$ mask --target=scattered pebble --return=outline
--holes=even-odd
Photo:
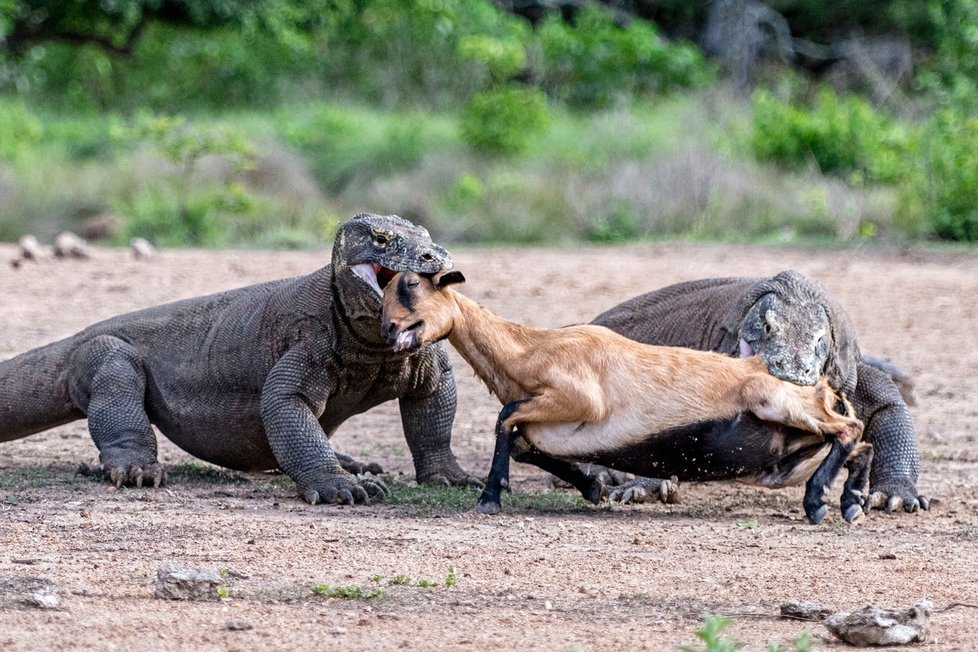
[[[86,241],[82,238],[71,232],[66,231],[61,233],[56,237],[53,248],[55,256],[62,258],[68,258],[87,259],[91,257],[91,251]]]
[[[25,607],[41,609],[59,609],[61,605],[57,590],[53,582],[43,578],[26,576],[6,575],[0,575],[0,608],[21,608]]]
[[[820,621],[830,615],[835,611],[832,607],[826,606],[816,602],[792,600],[782,604],[780,607],[780,612],[783,617],[796,618],[805,620]]]
[[[229,620],[224,624],[224,629],[231,631],[246,631],[254,629],[250,622],[242,620]]]
[[[137,238],[139,237],[131,239],[130,248],[134,257],[138,259],[147,259],[151,258],[155,255],[156,250],[150,242],[143,238]]]

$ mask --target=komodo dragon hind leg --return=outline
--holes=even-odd
[[[157,460],[157,442],[144,406],[146,378],[142,363],[135,348],[121,339],[109,336],[98,336],[81,345],[71,356],[72,373],[69,382],[69,393],[74,403],[87,415],[90,434],[100,452],[100,460],[106,477],[117,486],[152,484],[155,488],[165,481],[165,471]]]

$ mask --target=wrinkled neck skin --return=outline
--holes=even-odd
[[[498,353],[503,352],[512,359],[521,359],[526,351],[526,339],[531,329],[501,318],[458,292],[448,289],[456,306],[447,337],[452,345],[473,369],[495,396],[504,404],[526,397],[528,393],[525,387],[508,373],[506,361]]]

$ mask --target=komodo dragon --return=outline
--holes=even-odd
[[[383,402],[398,398],[403,426],[419,482],[450,484],[479,483],[459,467],[449,445],[456,404],[456,388],[447,352],[441,343],[410,355],[394,354],[380,335],[379,312],[382,287],[398,270],[431,273],[454,266],[449,253],[433,242],[426,230],[398,217],[360,214],[343,224],[336,235],[330,264],[308,275],[269,282],[144,309],[99,322],[70,337],[0,362],[0,442],[18,439],[86,416],[104,473],[115,484],[162,484],[166,473],[157,460],[157,444],[151,424],[191,455],[222,466],[247,471],[279,468],[296,482],[300,496],[310,503],[362,503],[387,491],[380,480],[350,474],[366,467],[333,452],[328,439],[343,421]]]
[[[593,321],[637,341],[721,352],[736,356],[759,355],[765,360],[772,375],[798,384],[813,385],[821,374],[827,375],[833,388],[846,393],[865,426],[864,438],[873,445],[868,506],[890,511],[928,509],[928,499],[916,491],[919,458],[911,415],[894,379],[896,369],[879,360],[862,356],[848,315],[820,284],[796,271],[788,270],[768,278],[725,278],[700,280],[673,285],[633,298],[601,314]],[[676,473],[691,480],[737,478],[738,469],[725,467],[723,462],[734,458],[718,448],[725,440],[769,442],[772,438],[755,435],[778,427],[744,414],[735,421],[698,435],[704,450],[694,469],[665,450],[666,465],[675,464],[678,468],[664,468],[664,477]],[[660,481],[638,478],[627,489],[617,488],[611,493],[619,497],[638,487],[640,496],[646,487],[658,490]],[[847,520],[859,515],[860,511],[844,502],[843,510]],[[790,468],[795,459],[785,459],[785,468]],[[712,451],[709,441],[718,442]]]

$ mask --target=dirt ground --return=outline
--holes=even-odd
[[[819,527],[804,522],[800,488],[773,491],[731,483],[683,484],[680,504],[547,509],[506,506],[498,517],[409,505],[309,506],[296,499],[290,480],[266,475],[210,472],[203,465],[185,466],[164,489],[119,489],[73,474],[75,463],[96,458],[84,421],[0,446],[0,583],[21,576],[53,581],[62,602],[60,611],[0,606],[0,649],[26,649],[378,649],[667,650],[694,643],[705,612],[732,615],[735,621],[725,632],[753,651],[772,642],[791,648],[794,637],[810,631],[818,648],[842,649],[819,624],[776,619],[779,604],[790,599],[814,600],[848,612],[868,603],[896,607],[927,599],[939,607],[954,602],[978,602],[978,375],[978,255],[905,250],[870,251],[674,244],[564,249],[454,249],[457,264],[469,278],[463,291],[505,317],[533,325],[555,326],[588,320],[621,300],[667,284],[707,276],[764,275],[792,266],[821,280],[851,312],[863,350],[894,359],[916,376],[918,405],[913,410],[922,460],[919,487],[931,500],[931,512],[894,515],[876,512],[850,527],[833,511]],[[165,251],[151,261],[134,261],[125,250],[97,250],[94,259],[9,268],[15,248],[0,245],[0,360],[72,333],[99,319],[153,304],[310,271],[327,262],[329,253]],[[411,482],[413,470],[394,404],[389,404],[344,424],[333,441],[339,451],[382,463],[395,481]],[[459,400],[453,446],[463,466],[481,476],[488,470],[497,404],[457,357]],[[157,570],[164,561],[228,570],[224,600],[202,603],[164,601],[152,596]],[[964,608],[933,614],[926,650],[978,649],[978,611]],[[310,589],[318,584],[384,589],[384,596],[368,600],[319,596]],[[516,492],[549,492],[548,477],[534,467],[513,466]],[[161,460],[179,466],[193,459],[161,437]],[[454,587],[418,587],[418,579],[444,582],[452,565],[457,571]],[[830,494],[835,506],[841,485]]]

